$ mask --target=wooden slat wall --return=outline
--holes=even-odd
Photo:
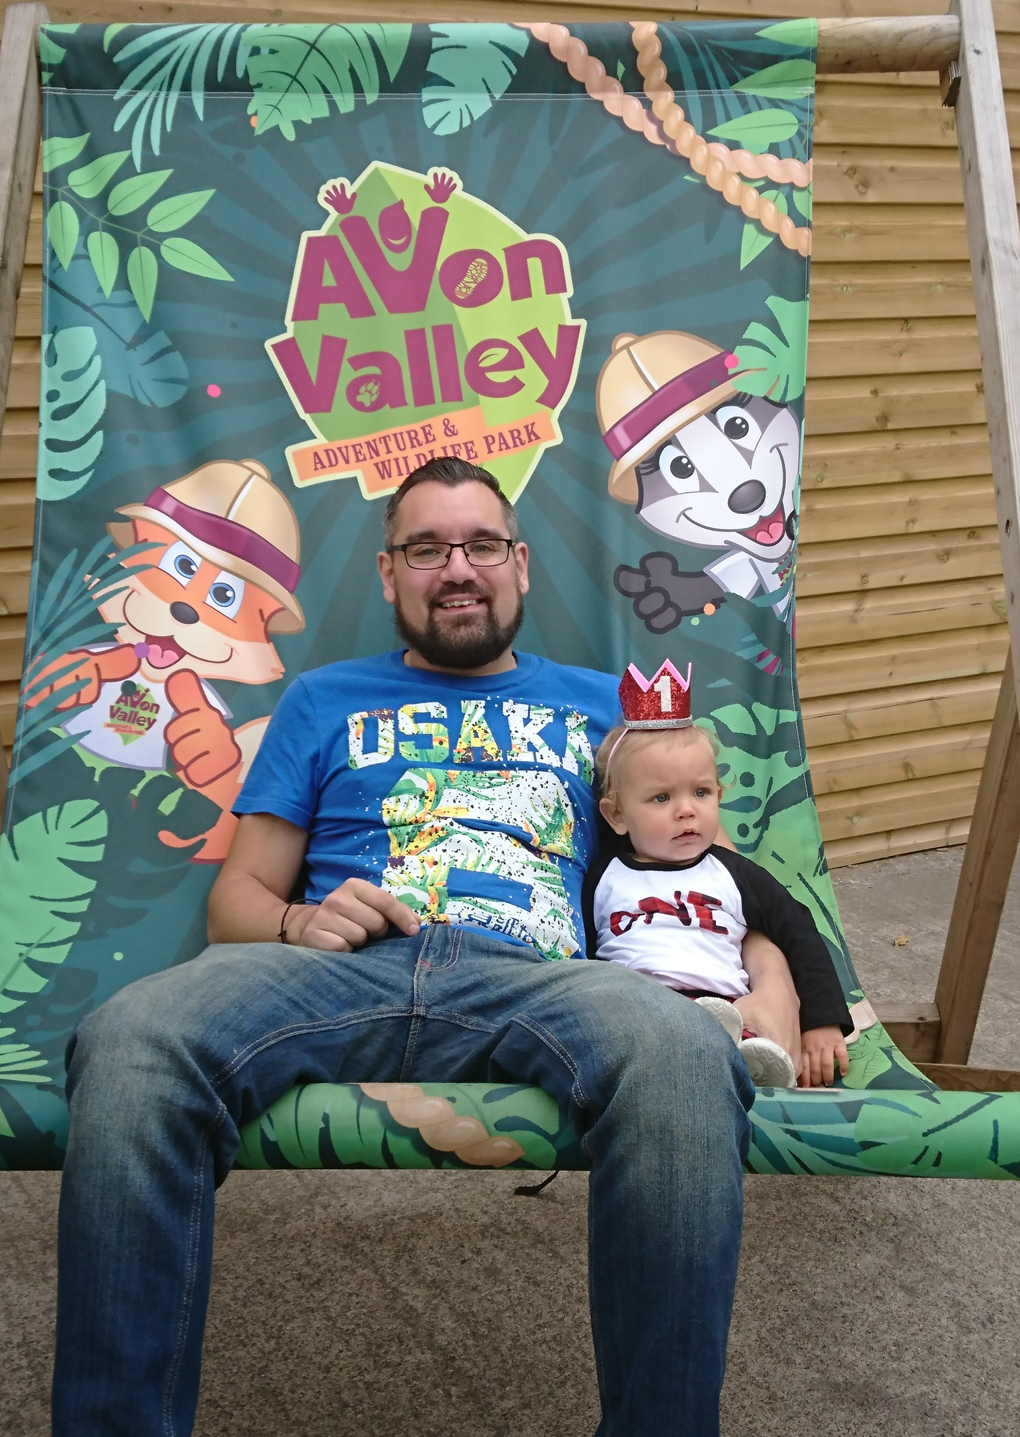
[[[965,840],[1007,643],[982,385],[953,114],[942,108],[935,75],[819,78],[817,94],[814,249],[797,637],[804,719],[827,854],[833,866]],[[152,21],[328,19],[554,19],[561,22],[682,15],[748,17],[907,15],[945,11],[947,0],[682,0],[672,8],[632,3],[522,4],[515,0],[381,0],[277,6],[217,0],[83,4],[50,3],[52,20]],[[21,295],[8,409],[0,451],[0,736],[10,745],[22,651],[32,536],[41,302],[41,200],[37,198]],[[995,7],[1016,175],[1020,175],[1020,0],[997,0]]]

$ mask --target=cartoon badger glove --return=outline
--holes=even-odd
[[[294,593],[299,576],[300,532],[294,511],[261,462],[216,460],[116,511],[131,521],[107,526],[120,548],[136,543],[158,543],[126,566],[126,586],[99,608],[105,621],[119,624],[116,643],[63,656],[52,670],[80,655],[79,666],[33,700],[84,678],[86,686],[58,707],[74,710],[62,725],[87,751],[117,765],[147,770],[171,768],[186,786],[212,800],[221,812],[195,859],[211,863],[224,859],[237,821],[230,812],[269,721],[264,717],[231,729],[227,707],[207,679],[263,684],[281,677],[284,670],[269,634],[299,632],[305,619]],[[165,830],[159,837],[171,847],[188,843]]]
[[[682,572],[673,553],[657,552],[644,555],[638,568],[620,565],[613,576],[617,590],[633,600],[635,613],[652,633],[673,629],[685,615],[712,613],[729,593],[747,598],[781,589],[794,564],[796,484],[799,472],[800,425],[793,408],[739,392],[738,359],[702,338],[675,330],[641,335],[619,334],[597,380],[596,407],[604,441],[614,460],[609,477],[609,492],[623,503],[634,503],[639,520],[672,541],[723,551],[698,571]],[[772,606],[781,619],[788,613],[792,591],[788,587]]]

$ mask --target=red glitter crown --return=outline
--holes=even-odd
[[[625,724],[628,729],[663,729],[686,726],[693,722],[690,710],[691,667],[689,663],[686,678],[667,659],[650,679],[646,679],[633,663],[629,665],[619,685],[619,693]]]

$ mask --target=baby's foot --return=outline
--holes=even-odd
[[[738,1049],[744,1058],[755,1086],[792,1088],[796,1086],[796,1074],[792,1060],[787,1052],[777,1043],[762,1037],[753,1037],[737,1042]]]
[[[743,1029],[743,1024],[741,1016],[735,1005],[728,1002],[723,998],[715,996],[704,996],[693,1000],[716,1018],[722,1025],[734,1043],[739,1045]]]

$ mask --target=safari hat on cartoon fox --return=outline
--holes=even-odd
[[[116,512],[132,519],[144,519],[162,526],[188,543],[202,558],[261,588],[285,606],[268,621],[270,632],[294,633],[304,629],[305,617],[294,592],[300,575],[300,532],[297,518],[286,496],[273,483],[267,467],[252,458],[239,461],[219,460],[202,465],[185,476],[153,490],[144,502],[125,505]],[[107,528],[121,549],[133,542],[132,525],[112,523]]]
[[[600,371],[596,387],[596,411],[603,439],[614,460],[609,477],[609,494],[622,502],[637,502],[639,491],[635,467],[672,434],[737,394],[731,378],[738,367],[738,358],[709,341],[685,332],[669,330],[638,336],[626,333],[615,336],[611,353]]]

